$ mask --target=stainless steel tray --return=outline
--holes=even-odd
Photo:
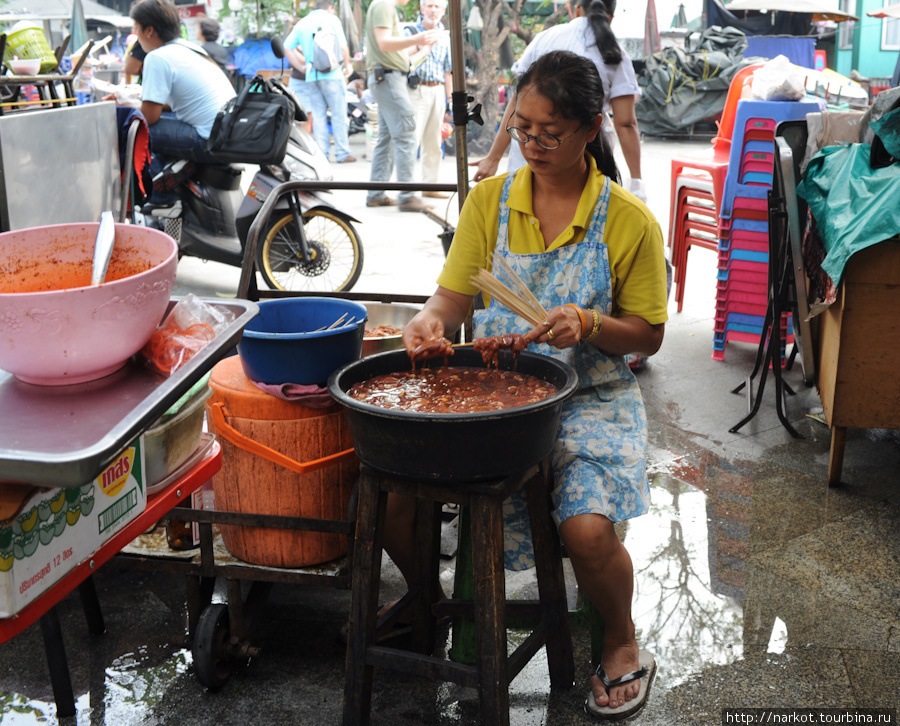
[[[114,374],[98,380],[70,386],[46,387],[23,383],[0,369],[0,481],[21,482],[50,487],[80,487],[97,476],[116,454],[156,421],[159,417],[236,345],[245,326],[258,312],[258,304],[245,300],[206,299],[207,303],[230,309],[235,315],[235,320],[209,344],[167,379],[157,374],[134,358]],[[179,299],[172,298],[170,309]]]

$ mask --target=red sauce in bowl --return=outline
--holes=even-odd
[[[89,286],[91,281],[92,259],[73,260],[50,255],[40,259],[19,260],[11,269],[0,269],[0,293],[28,293],[70,289]],[[154,263],[144,258],[137,249],[129,245],[114,248],[105,281],[110,282],[139,274],[155,267]]]

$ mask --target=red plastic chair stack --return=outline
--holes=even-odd
[[[697,246],[716,251],[719,237],[717,208],[711,182],[700,179],[686,179],[682,176],[677,190],[676,203],[671,221],[670,240],[672,265],[674,269],[674,279],[675,297],[678,313],[682,310],[683,304],[688,253],[692,247]]]
[[[675,272],[675,295],[678,311],[682,311],[686,271],[687,253],[693,245],[715,250],[717,246],[717,232],[708,229],[716,226],[724,191],[738,103],[745,89],[749,87],[753,71],[760,65],[751,65],[739,70],[732,79],[719,127],[719,134],[713,141],[713,151],[709,157],[675,157],[671,161],[670,230],[669,245],[672,250],[671,259]]]

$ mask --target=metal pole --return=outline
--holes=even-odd
[[[457,169],[458,193],[458,202],[461,209],[468,192],[467,146],[468,96],[466,89],[466,78],[463,36],[463,24],[461,0],[450,0],[448,14],[450,27],[452,76],[453,82],[452,103]]]

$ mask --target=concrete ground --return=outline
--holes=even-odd
[[[691,253],[684,310],[677,314],[672,303],[664,346],[639,375],[650,422],[652,510],[621,529],[636,570],[634,614],[642,647],[655,652],[659,668],[647,707],[634,722],[653,726],[725,724],[723,709],[776,708],[885,708],[900,709],[900,439],[894,431],[850,430],[840,487],[826,486],[830,433],[816,415],[822,408],[815,388],[804,388],[798,369],[784,373],[796,393],[785,401],[789,419],[804,438],[793,439],[777,420],[770,377],[759,414],[738,433],[728,432],[747,412],[746,397],[729,393],[752,369],[756,346],[729,342],[724,361],[712,360],[715,254],[700,249]],[[276,585],[255,639],[262,655],[236,667],[223,689],[209,693],[195,679],[190,652],[177,644],[184,631],[184,581],[172,575],[120,571],[111,563],[95,576],[108,629],[104,636],[89,637],[76,597],[59,605],[79,714],[58,723],[100,726],[270,724],[333,724],[340,723],[345,651],[338,633],[347,616],[349,592],[326,587]],[[421,215],[363,207],[363,192],[340,192],[335,201],[358,215],[367,259],[357,291],[430,294],[443,260],[438,225]],[[378,725],[477,724],[476,692],[413,676],[376,670],[371,723]],[[38,627],[0,646],[0,724],[52,724],[57,722]],[[510,709],[513,726],[582,724],[588,720],[582,709],[591,668],[587,633],[575,631],[576,685],[569,690],[551,691],[542,650],[511,685]],[[647,140],[643,144],[644,173],[653,209],[666,229],[669,200],[669,160],[674,154],[703,154],[706,143]],[[185,258],[179,265],[179,290],[211,296],[232,294],[238,271]],[[336,179],[367,179],[362,137],[351,139],[361,161],[335,167]],[[535,589],[531,573],[509,575],[508,586],[514,597],[531,597]],[[395,570],[385,562],[383,599],[401,592]],[[456,167],[445,159],[442,181],[453,182]],[[456,201],[435,203],[455,221]],[[453,559],[447,559],[444,575],[451,578]]]

